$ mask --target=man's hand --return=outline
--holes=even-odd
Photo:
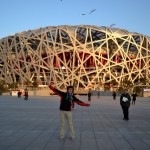
[[[90,106],[90,104],[87,105]]]

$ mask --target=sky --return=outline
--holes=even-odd
[[[16,33],[21,32],[28,30],[33,30],[41,27],[42,28],[49,26],[72,25],[88,25],[103,26],[110,27],[112,24],[112,27],[117,28],[128,30],[130,32],[135,32],[146,35],[146,36],[150,36],[150,0],[1,0],[0,7],[0,38],[2,38]],[[90,14],[91,10],[95,10]]]

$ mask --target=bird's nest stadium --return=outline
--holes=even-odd
[[[150,37],[137,33],[133,33],[122,29],[116,28],[102,27],[85,25],[71,26],[64,25],[66,26],[53,26],[25,31],[0,39],[0,79],[3,80],[9,84],[15,82],[22,85],[28,80],[32,82],[37,81],[42,86],[46,85],[50,81],[54,83],[56,87],[61,89],[69,85],[74,85],[75,89],[87,89],[91,88],[95,89],[106,83],[111,83],[111,81],[116,81],[118,88],[121,84],[122,80],[130,80],[133,84],[137,84],[140,78],[150,78]]]

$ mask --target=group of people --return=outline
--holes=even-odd
[[[50,82],[49,87],[53,92],[57,94],[61,97],[60,104],[60,135],[60,139],[64,139],[65,133],[65,120],[67,120],[67,123],[69,127],[70,135],[71,140],[74,140],[75,136],[74,131],[72,120],[72,114],[71,110],[75,107],[74,106],[75,103],[82,106],[90,106],[90,104],[88,103],[83,102],[78,99],[74,94],[74,90],[73,86],[68,86],[66,92],[63,92],[54,87],[52,83],[51,84]],[[122,108],[123,112],[123,119],[125,120],[129,120],[129,109],[130,105],[131,97],[126,88],[122,94],[121,93],[120,100],[120,104]],[[88,100],[90,103],[91,99],[92,93],[90,89],[88,92]],[[136,93],[133,93],[133,104],[135,104],[136,96],[137,96]],[[113,96],[113,98],[116,99],[116,94],[114,91]]]
[[[28,100],[28,91],[29,90],[25,89],[24,94],[24,100]],[[18,98],[21,98],[22,92],[20,91],[18,91]]]

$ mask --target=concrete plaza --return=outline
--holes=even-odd
[[[99,100],[97,96],[92,97],[91,107],[83,107],[75,105],[76,109],[73,112],[73,120],[75,132],[76,137],[74,141],[70,141],[69,135],[68,128],[66,128],[66,136],[64,140],[59,140],[59,96],[35,97],[36,96],[29,97],[29,101],[25,101],[23,98],[19,98],[14,96],[0,96],[0,150],[150,150],[150,98],[137,98],[136,105],[131,105],[129,115],[131,120],[127,121],[124,121],[122,111],[119,102],[119,97],[115,100],[110,96],[101,96]],[[87,102],[87,96],[76,96],[80,99],[85,102]]]

